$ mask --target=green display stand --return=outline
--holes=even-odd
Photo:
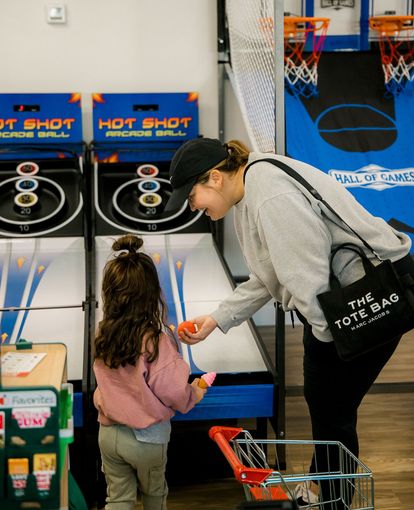
[[[83,495],[76,481],[69,470],[68,476],[69,496],[69,510],[88,510],[88,507]]]
[[[0,375],[0,510],[21,510],[31,508],[39,510],[56,510],[68,506],[67,495],[68,476],[67,469],[68,444],[73,441],[73,393],[71,385],[64,382],[66,374],[66,348],[61,344],[36,344],[32,346],[26,343],[24,352],[41,353],[45,356],[29,374]],[[2,355],[8,352],[15,353],[18,365],[19,345],[2,347]],[[61,501],[62,497],[61,484],[66,488],[65,501]]]

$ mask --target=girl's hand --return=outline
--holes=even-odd
[[[208,315],[203,315],[190,320],[191,322],[197,325],[197,333],[190,333],[186,328],[180,332],[180,340],[184,343],[190,345],[195,344],[203,340],[217,327],[217,323],[212,317]]]
[[[199,403],[204,397],[207,391],[207,389],[200,388],[198,385],[198,384],[200,380],[199,378],[195,378],[192,382],[191,385],[194,389],[196,394],[196,403]]]

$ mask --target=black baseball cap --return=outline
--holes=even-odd
[[[164,210],[170,211],[179,209],[188,197],[192,189],[199,177],[219,163],[227,158],[228,154],[227,150],[218,139],[204,138],[198,138],[185,143],[175,152],[170,165],[170,180],[173,190]]]

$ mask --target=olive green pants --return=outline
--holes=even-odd
[[[121,425],[105,426],[101,425],[99,431],[99,444],[102,461],[102,470],[105,475],[107,486],[106,510],[132,510],[137,500],[137,491],[140,492],[144,510],[167,510],[166,501],[168,489],[165,477],[165,472],[167,457],[167,444],[157,444],[138,441],[130,428]]]

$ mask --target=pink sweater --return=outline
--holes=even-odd
[[[159,347],[159,355],[156,361],[149,363],[145,356],[139,356],[135,366],[129,365],[112,369],[105,365],[102,360],[98,359],[94,362],[94,371],[98,386],[94,394],[94,403],[98,411],[98,420],[102,425],[123,424],[132,428],[141,429],[169,419],[175,414],[175,410],[185,413],[194,407],[196,400],[195,391],[188,382],[190,370],[188,365],[183,359],[170,338],[164,333],[160,336]]]

